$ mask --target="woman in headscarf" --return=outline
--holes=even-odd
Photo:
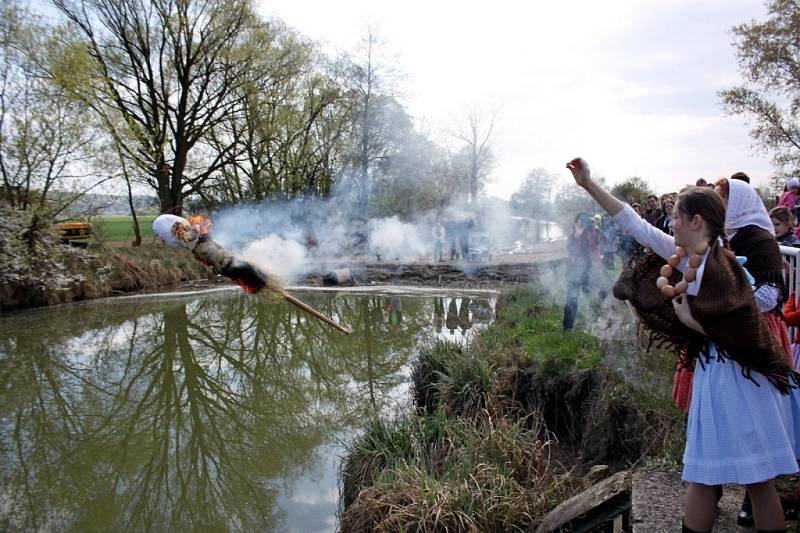
[[[782,305],[788,296],[783,267],[783,259],[775,236],[773,223],[758,193],[748,184],[739,180],[729,180],[724,178],[715,183],[715,190],[721,197],[726,205],[726,230],[731,248],[736,255],[748,258],[743,265],[755,279],[755,293],[756,301],[766,320],[769,328],[786,350],[788,359],[791,360],[791,350],[785,323],[781,315]]]

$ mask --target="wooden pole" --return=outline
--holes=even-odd
[[[280,295],[289,302],[333,327],[346,335],[350,335],[352,332],[345,328],[304,302],[291,295],[285,291],[279,291]]]
[[[233,261],[233,256],[221,246],[210,239],[205,239],[195,243],[191,250],[194,256],[203,263],[211,266],[215,272],[225,275],[227,269]],[[351,331],[338,324],[314,308],[271,283],[269,279],[270,275],[247,263],[251,270],[258,273],[265,285],[259,291],[268,291],[277,293],[287,301],[345,334],[350,335]],[[183,219],[172,225],[171,232],[177,239],[188,244],[198,240],[201,232],[197,231],[187,220]],[[165,236],[159,236],[166,240]],[[230,271],[226,273],[230,277]]]

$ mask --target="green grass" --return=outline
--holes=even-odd
[[[560,306],[548,301],[548,297],[540,290],[530,287],[520,287],[503,294],[498,305],[498,320],[486,330],[480,341],[486,342],[493,347],[493,353],[501,352],[505,346],[516,344],[522,348],[525,354],[521,362],[527,364],[539,362],[549,371],[556,373],[593,368],[602,365],[602,351],[600,341],[595,337],[579,329],[564,331],[562,327],[563,312]]]
[[[113,215],[109,216],[99,216],[91,217],[90,221],[92,225],[93,231],[97,239],[107,242],[132,241],[134,237],[133,224],[133,220],[131,216],[121,215]],[[157,216],[153,215],[138,216],[138,219],[141,233],[144,240],[153,236],[152,223]]]

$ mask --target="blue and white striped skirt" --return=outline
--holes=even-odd
[[[682,478],[686,481],[712,485],[725,483],[746,484],[766,481],[779,475],[798,473],[798,444],[800,440],[800,389],[793,389],[791,394],[783,395],[759,372],[751,372],[758,385],[742,376],[742,366],[732,360],[716,361],[716,349],[712,345],[712,362],[701,365],[698,361],[695,366],[691,401],[687,426],[687,438],[683,461],[684,467]]]

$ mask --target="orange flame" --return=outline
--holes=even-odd
[[[190,217],[187,219],[189,223],[200,235],[204,235],[208,233],[211,229],[213,224],[210,219],[206,218],[202,215],[198,214]]]

